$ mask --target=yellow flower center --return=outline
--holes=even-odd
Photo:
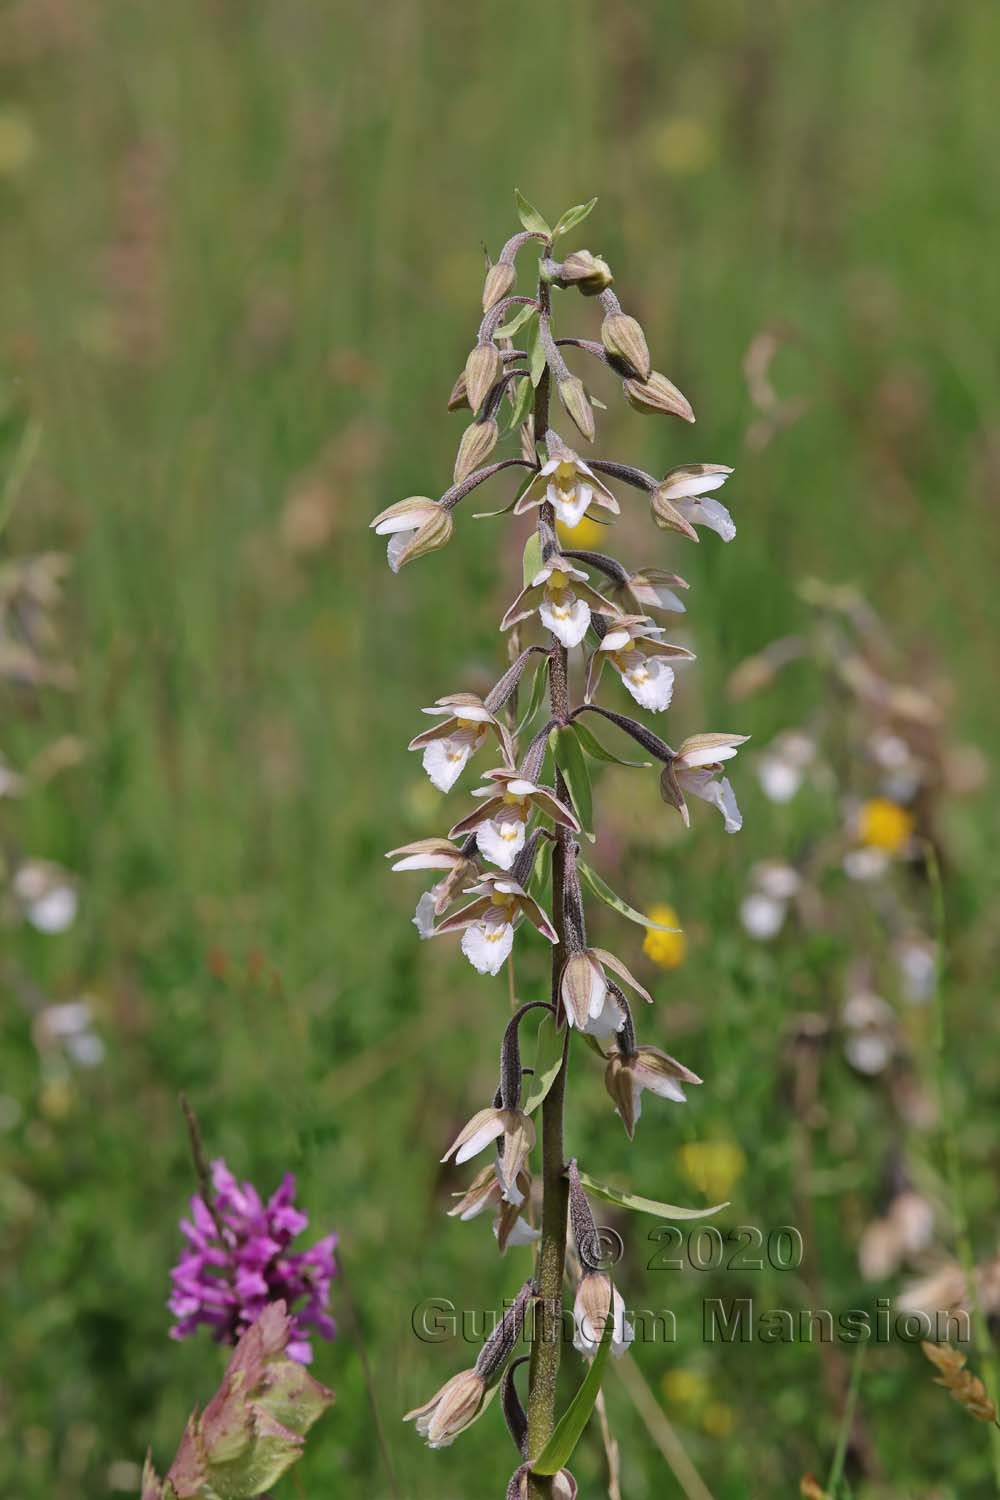
[[[559,488],[564,490],[574,488],[576,481],[576,466],[571,460],[561,460],[554,471],[554,478]]]
[[[915,822],[913,815],[905,808],[887,798],[874,798],[864,803],[861,808],[858,823],[858,833],[861,844],[892,854],[898,853],[908,842],[914,832]]]
[[[654,963],[668,971],[681,965],[686,957],[687,941],[683,932],[673,932],[648,929],[644,937],[643,950]],[[662,903],[653,906],[647,913],[650,919],[667,927],[680,927],[678,913],[672,906]]]
[[[498,907],[510,909],[514,903],[514,896],[508,893],[494,892],[490,898],[493,905]]]
[[[558,591],[568,587],[568,579],[565,573],[557,569],[550,576],[547,583],[547,587],[551,590]]]

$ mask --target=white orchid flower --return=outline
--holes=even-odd
[[[623,616],[613,622],[590,659],[586,690],[586,702],[591,702],[596,692],[605,663],[609,660],[636,703],[652,711],[663,711],[669,706],[673,693],[674,671],[670,661],[694,660],[694,654],[685,648],[661,641],[662,628],[655,626],[647,616]]]
[[[515,600],[501,621],[501,629],[506,630],[527,618],[537,610],[541,623],[565,646],[572,649],[582,641],[590,625],[592,612],[616,618],[621,612],[615,605],[590,586],[587,574],[574,566],[564,557],[557,553],[549,558]]]

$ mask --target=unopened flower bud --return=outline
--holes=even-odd
[[[574,1347],[581,1353],[591,1356],[596,1354],[601,1342],[607,1320],[612,1320],[611,1352],[614,1357],[619,1358],[632,1342],[634,1335],[633,1329],[626,1319],[623,1300],[607,1274],[601,1271],[587,1271],[579,1282],[574,1308]]]
[[[490,390],[502,372],[502,359],[499,349],[491,342],[476,345],[470,353],[465,366],[465,376],[468,402],[473,411],[479,410]]]
[[[568,255],[562,263],[555,267],[553,279],[556,285],[563,287],[575,286],[585,296],[596,296],[613,284],[613,275],[607,263],[587,250],[579,250]]]
[[[387,558],[391,569],[395,574],[405,565],[416,558],[445,546],[452,534],[453,520],[451,513],[430,497],[416,496],[396,503],[379,514],[370,524],[378,535],[389,535]]]
[[[558,394],[567,412],[579,430],[589,441],[593,441],[595,436],[595,424],[592,406],[583,383],[578,377],[570,376],[558,382]]]
[[[429,1448],[447,1447],[479,1414],[486,1392],[486,1382],[473,1370],[465,1370],[455,1375],[425,1404],[408,1412],[404,1417],[404,1421],[414,1420],[417,1432],[426,1439]]]
[[[601,341],[612,365],[627,377],[648,380],[652,370],[647,342],[641,326],[636,319],[619,311],[608,314],[603,321],[601,329]]]
[[[695,422],[694,413],[686,397],[661,372],[653,371],[646,380],[628,379],[624,383],[624,393],[630,405],[640,413],[661,413],[674,414],[689,422]]]
[[[486,275],[483,292],[482,305],[484,315],[508,294],[516,279],[516,272],[513,264],[502,260],[489,268]]]
[[[498,425],[495,419],[490,418],[481,422],[474,422],[467,427],[460,442],[455,461],[453,477],[455,484],[460,483],[482,464],[497,444],[499,433]]]
[[[454,383],[446,406],[449,412],[469,407],[466,378],[464,368]]]

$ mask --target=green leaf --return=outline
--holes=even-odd
[[[541,541],[537,529],[531,532],[525,544],[522,560],[522,569],[524,588],[528,586],[539,571],[542,565]]]
[[[546,221],[517,188],[514,189],[515,205],[518,216],[525,230],[532,232],[539,232],[550,238],[552,232]]]
[[[517,729],[517,737],[520,738],[536,715],[541,704],[547,682],[547,658],[542,657],[535,669],[527,707]]]
[[[508,322],[495,330],[494,339],[509,339],[528,322],[528,320],[536,315],[536,306],[532,303],[528,303],[521,306]]]
[[[596,872],[582,861],[578,861],[578,871],[594,893],[622,915],[642,926],[653,930],[674,932],[681,929],[669,928],[655,922],[631,906],[613,891]]]
[[[552,232],[552,238],[554,239],[568,232],[587,218],[599,200],[595,197],[585,204],[579,204],[569,209],[561,216]]]
[[[530,472],[523,481],[511,501],[506,505],[498,509],[488,512],[473,513],[472,519],[493,518],[511,512],[534,478],[534,472]]]
[[[541,840],[536,853],[535,861],[528,882],[528,894],[544,908],[548,906],[547,898],[549,881],[549,869],[552,845],[548,840]]]
[[[526,421],[532,410],[534,390],[529,377],[524,376],[517,383],[517,394],[513,404],[509,423],[508,432],[513,431]]]
[[[545,370],[546,364],[545,350],[540,337],[538,320],[535,320],[530,326],[526,343],[526,350],[528,357],[531,382],[533,387],[537,387]]]
[[[541,1476],[555,1475],[567,1465],[588,1422],[600,1390],[604,1368],[612,1342],[614,1319],[609,1310],[597,1352],[584,1379],[538,1458],[531,1463],[532,1472]]]
[[[589,772],[578,740],[570,727],[558,731],[554,749],[555,759],[566,781],[574,809],[585,833],[593,841],[593,817],[592,794]]]
[[[558,1032],[551,1014],[546,1014],[542,1019],[538,1028],[534,1061],[534,1071],[528,1081],[528,1089],[522,1108],[525,1113],[530,1114],[540,1105],[553,1085],[562,1065],[566,1032]]]
[[[635,768],[649,768],[652,763],[647,761],[628,760],[607,749],[587,726],[578,720],[573,720],[572,727],[583,748],[592,758],[601,762]]]
[[[581,1172],[580,1183],[592,1194],[616,1206],[650,1214],[669,1220],[691,1220],[705,1218],[729,1206],[728,1201],[703,1209],[695,1209],[652,1200],[636,1194],[613,1188]]]

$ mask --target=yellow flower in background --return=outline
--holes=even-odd
[[[569,549],[590,550],[607,545],[607,528],[585,515],[575,526],[570,527],[557,520],[557,532],[560,542]]]
[[[733,1141],[719,1140],[687,1143],[680,1148],[678,1156],[681,1169],[690,1182],[713,1200],[725,1199],[746,1168],[746,1157],[741,1147]]]
[[[708,1382],[704,1373],[696,1369],[680,1367],[667,1372],[662,1378],[662,1390],[669,1404],[691,1407],[701,1407],[707,1399],[709,1391]]]
[[[858,818],[858,836],[863,845],[896,855],[909,841],[915,830],[915,819],[909,811],[892,800],[885,798],[875,798],[867,801],[861,807]]]
[[[703,171],[711,165],[716,153],[712,134],[704,122],[693,116],[678,116],[657,126],[649,137],[649,155],[653,164],[669,175],[692,175]]]
[[[687,949],[687,940],[682,931],[671,932],[648,929],[643,940],[643,951],[654,963],[667,970],[679,967],[685,960]],[[652,906],[646,914],[650,919],[667,927],[677,928],[681,925],[676,909],[667,904],[661,903]]]
[[[7,108],[0,111],[0,177],[13,178],[29,167],[37,152],[38,140],[30,118],[18,108]]]
[[[702,1426],[704,1431],[712,1437],[725,1437],[729,1435],[734,1425],[734,1413],[729,1406],[721,1402],[713,1401],[706,1407],[702,1417]]]

